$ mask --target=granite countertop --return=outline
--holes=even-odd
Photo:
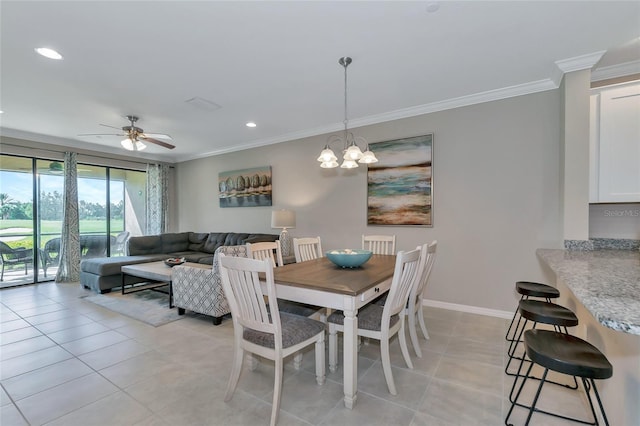
[[[554,271],[557,277],[563,281],[569,287],[576,297],[595,318],[603,325],[612,329],[640,336],[640,252],[632,250],[609,250],[577,251],[554,249],[538,249],[536,253],[540,259]]]

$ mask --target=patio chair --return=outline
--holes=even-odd
[[[1,266],[0,281],[3,281],[5,268],[6,265],[17,265],[24,264],[25,272],[26,276],[28,272],[28,265],[33,262],[33,257],[32,250],[22,247],[12,248],[7,244],[1,241],[0,242],[0,262]]]
[[[44,247],[40,251],[40,262],[41,262],[45,279],[47,276],[47,271],[48,267],[58,265],[59,261],[61,240],[58,236],[49,240],[45,243]]]
[[[125,255],[125,249],[126,243],[130,235],[130,231],[122,231],[116,236],[114,241],[111,247],[111,256],[118,255]]]

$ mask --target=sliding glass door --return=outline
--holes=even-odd
[[[4,270],[0,287],[54,280],[58,266],[63,215],[64,177],[63,163],[59,161],[21,157],[1,154],[0,159],[0,243]],[[81,254],[83,258],[125,255],[126,239],[132,235],[142,235],[145,217],[146,172],[121,169],[78,163],[78,193]]]

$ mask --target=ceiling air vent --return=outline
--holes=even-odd
[[[185,101],[185,102],[190,105],[201,110],[208,111],[213,111],[217,110],[221,108],[221,106],[211,101],[198,97],[194,97]]]

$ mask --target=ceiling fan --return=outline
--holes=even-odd
[[[129,115],[125,117],[129,120],[130,124],[121,128],[116,127],[104,124],[99,124],[102,126],[108,127],[116,129],[121,129],[123,133],[113,134],[80,134],[77,136],[123,136],[126,138],[120,142],[125,149],[132,151],[140,151],[146,148],[146,146],[142,141],[149,142],[169,149],[173,149],[176,147],[169,143],[156,139],[158,138],[172,140],[172,137],[166,134],[150,133],[145,133],[143,129],[134,125],[139,118],[137,116]]]

